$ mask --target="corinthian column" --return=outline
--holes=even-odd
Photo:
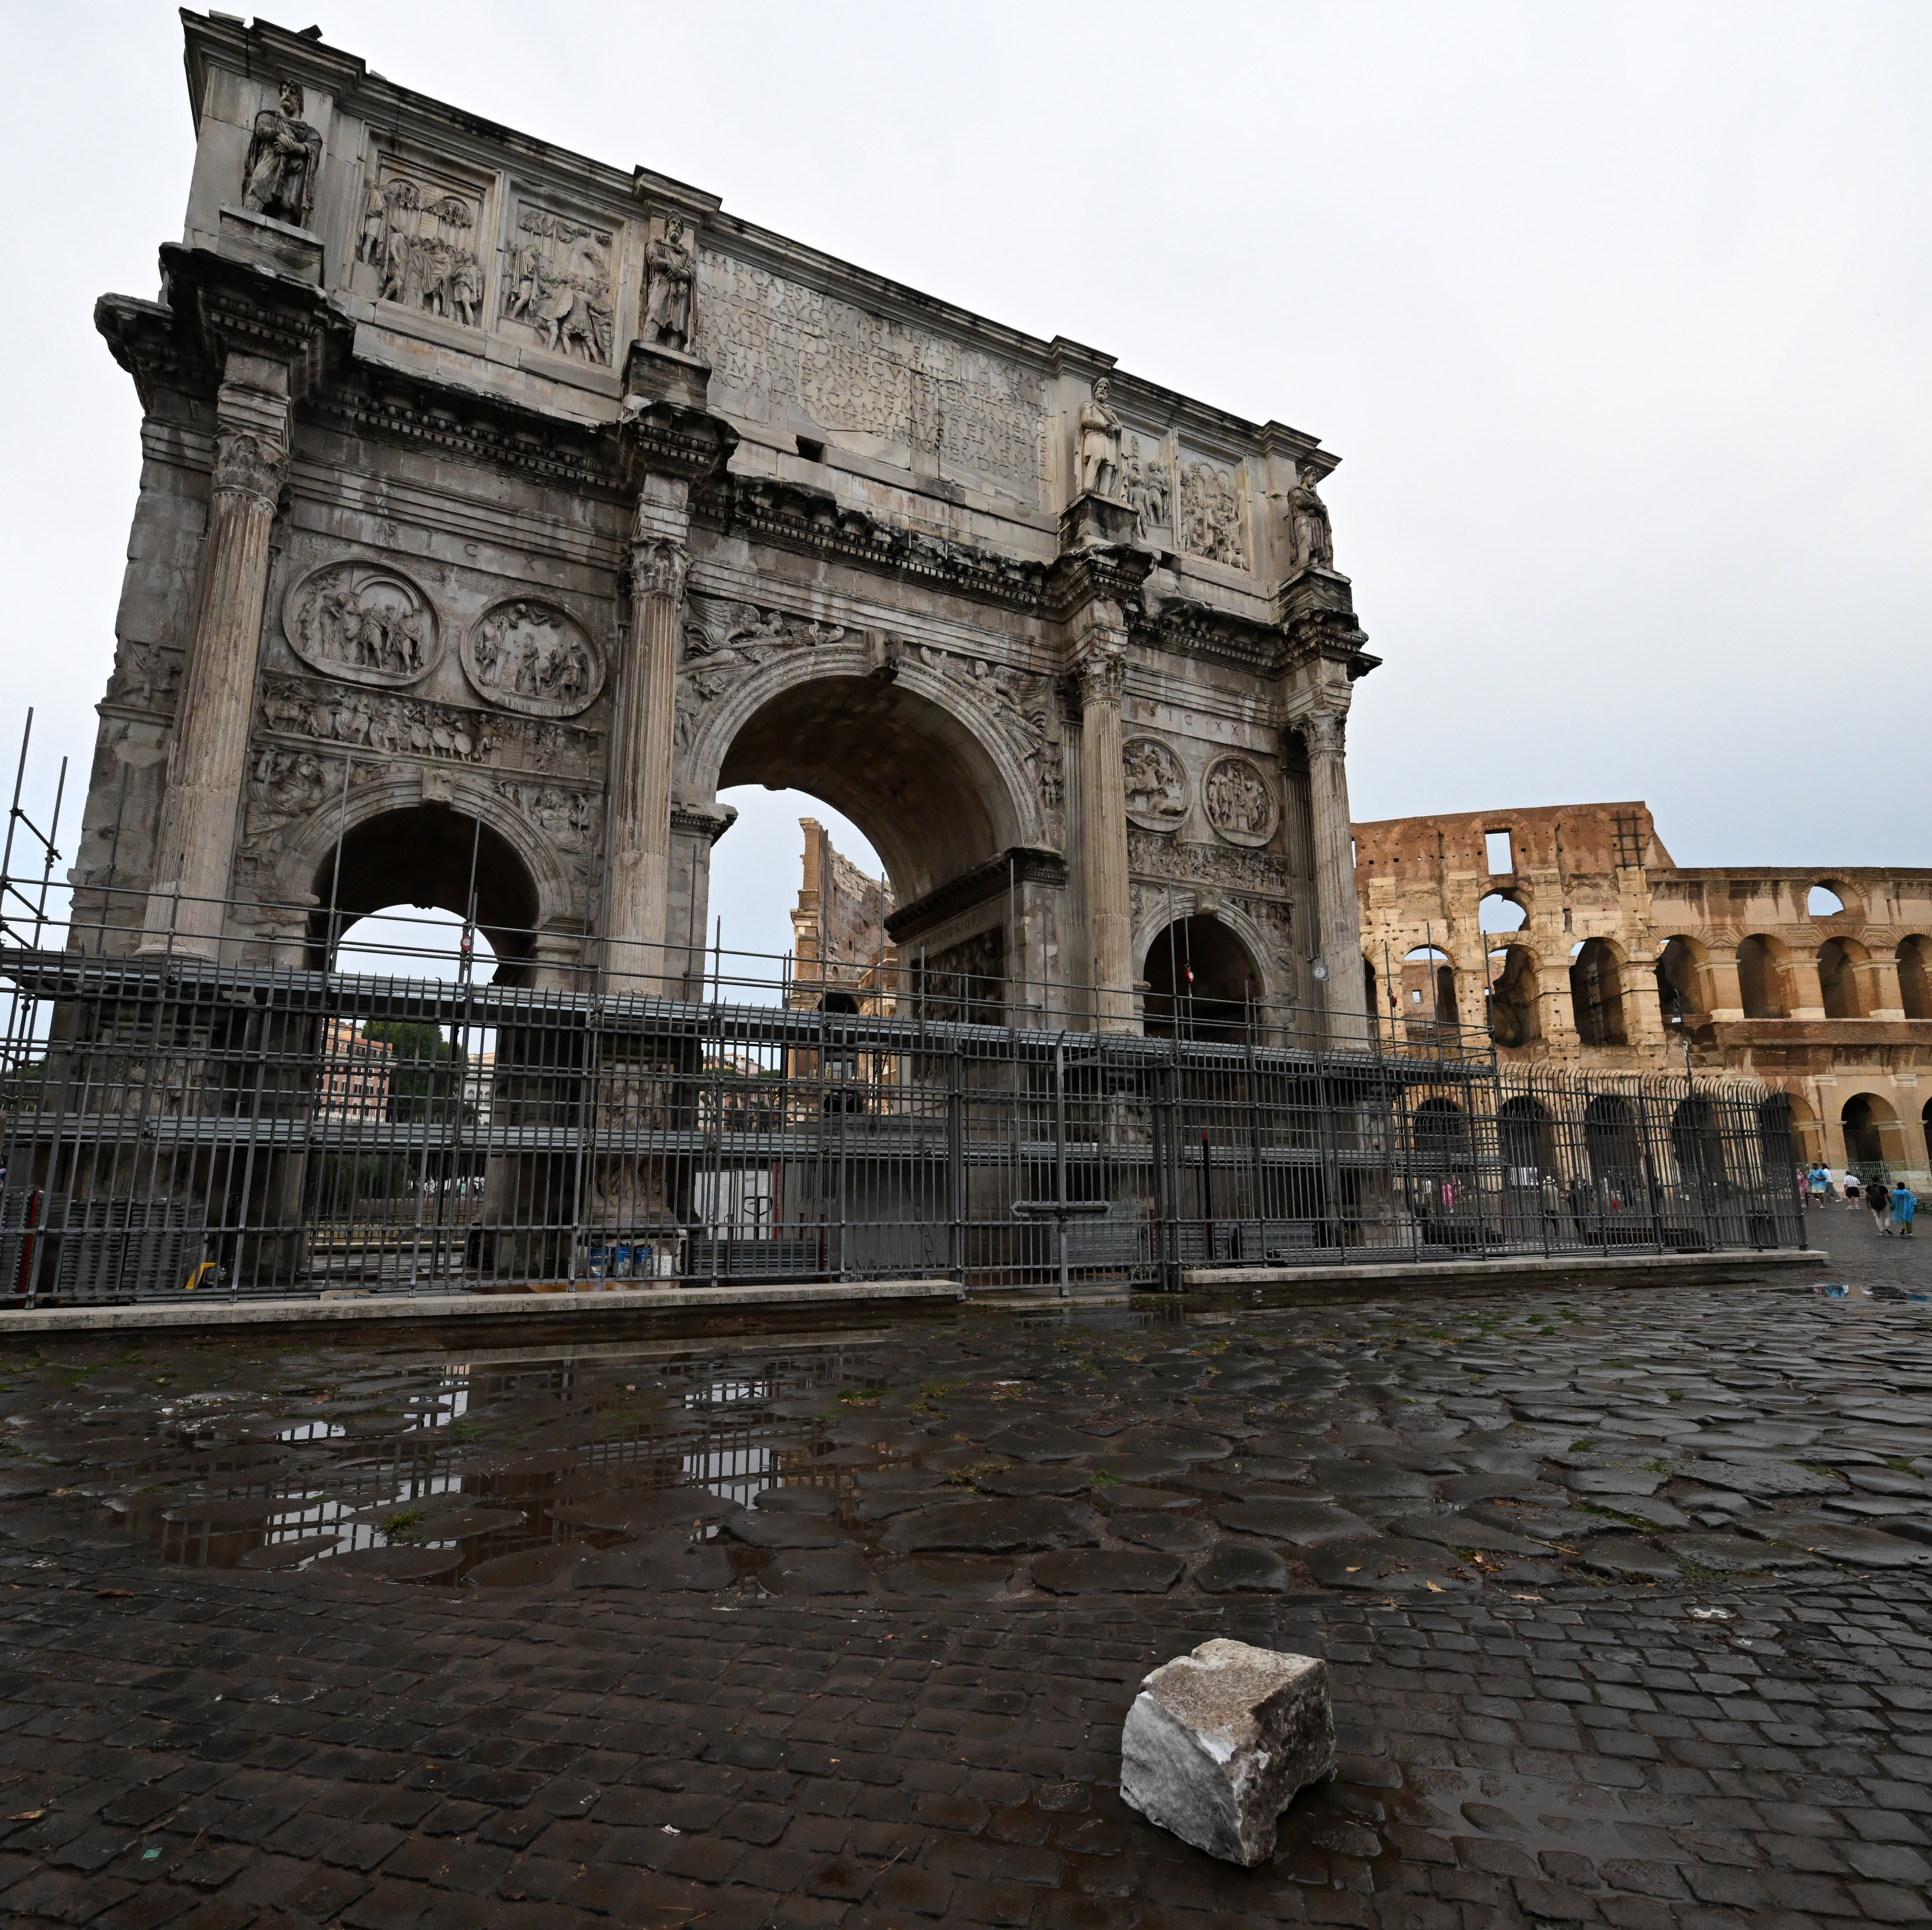
[[[184,953],[212,959],[218,955],[230,875],[268,571],[270,535],[288,454],[290,408],[286,367],[256,357],[231,354],[218,396],[213,478],[201,569],[197,627],[188,650],[159,827],[142,951]]]
[[[1346,769],[1344,714],[1336,710],[1314,710],[1294,722],[1303,734],[1309,763],[1313,871],[1316,894],[1318,953],[1327,974],[1323,990],[1328,1037],[1336,1043],[1363,1043],[1366,1037],[1360,933]]]
[[[632,602],[629,647],[616,683],[610,753],[609,801],[610,842],[606,890],[606,976],[613,990],[654,991],[671,979],[664,949],[670,876],[675,681],[688,557],[685,545],[686,485],[674,479],[651,477],[639,502],[631,549]]]
[[[1082,859],[1092,977],[1096,989],[1096,1029],[1107,1031],[1131,1031],[1133,1021],[1130,893],[1120,710],[1125,651],[1122,641],[1108,638],[1091,646],[1076,669],[1082,703]]]

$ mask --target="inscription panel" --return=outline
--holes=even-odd
[[[714,369],[714,392],[735,392],[736,412],[758,417],[793,406],[857,452],[906,463],[920,454],[935,458],[944,473],[978,477],[1029,503],[1037,499],[1042,395],[1040,379],[1016,363],[840,300],[710,249],[700,255],[700,324],[704,352]]]

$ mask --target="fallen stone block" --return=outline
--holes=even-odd
[[[1335,1734],[1324,1661],[1216,1637],[1148,1675],[1124,1725],[1120,1794],[1150,1820],[1214,1856],[1252,1868],[1274,1854],[1277,1817],[1300,1788],[1328,1773],[1333,1763]]]

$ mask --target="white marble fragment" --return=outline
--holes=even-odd
[[[1264,1862],[1274,1852],[1277,1817],[1300,1788],[1327,1774],[1334,1763],[1334,1732],[1324,1662],[1218,1637],[1157,1668],[1147,1676],[1124,1725],[1120,1793],[1126,1802],[1158,1825],[1216,1857],[1250,1867]]]

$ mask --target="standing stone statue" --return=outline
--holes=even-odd
[[[1109,383],[1104,377],[1094,383],[1090,398],[1079,411],[1081,491],[1111,498],[1116,494],[1121,471],[1120,456],[1123,425],[1108,404]]]
[[[692,334],[692,293],[696,269],[694,254],[685,240],[686,225],[681,218],[673,217],[662,239],[652,242],[645,251],[649,280],[644,336],[646,344],[688,352]]]
[[[1328,510],[1316,491],[1320,472],[1313,464],[1306,464],[1301,469],[1300,482],[1287,493],[1287,514],[1290,530],[1292,571],[1297,572],[1310,567],[1333,569],[1332,529]]]
[[[322,146],[320,133],[302,119],[304,98],[299,86],[286,80],[279,86],[279,110],[265,110],[255,117],[245,167],[243,206],[248,209],[304,230],[308,227]]]

